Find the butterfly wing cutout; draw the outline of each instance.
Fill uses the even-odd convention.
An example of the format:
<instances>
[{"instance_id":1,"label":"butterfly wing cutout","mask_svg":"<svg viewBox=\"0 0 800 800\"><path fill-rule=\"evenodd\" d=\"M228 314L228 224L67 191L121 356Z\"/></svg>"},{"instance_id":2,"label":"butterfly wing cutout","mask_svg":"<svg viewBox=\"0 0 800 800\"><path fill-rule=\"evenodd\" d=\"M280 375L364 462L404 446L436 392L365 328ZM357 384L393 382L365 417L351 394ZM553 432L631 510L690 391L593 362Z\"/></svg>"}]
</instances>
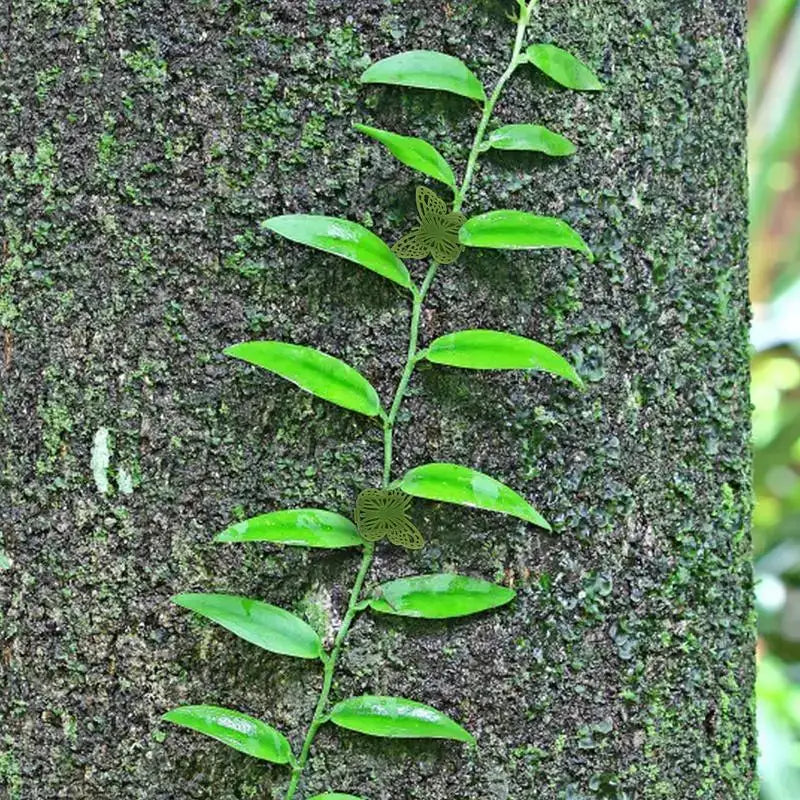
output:
<instances>
[{"instance_id":1,"label":"butterfly wing cutout","mask_svg":"<svg viewBox=\"0 0 800 800\"><path fill-rule=\"evenodd\" d=\"M384 491L377 489L365 489L358 495L355 512L355 520L359 533L365 540L373 542L381 540L386 536L387 530L386 522L382 518L380 513L383 507Z\"/></svg>"},{"instance_id":2,"label":"butterfly wing cutout","mask_svg":"<svg viewBox=\"0 0 800 800\"><path fill-rule=\"evenodd\" d=\"M406 516L401 519L394 520L391 528L387 533L387 538L393 544L411 550L418 550L424 547L425 541L421 533Z\"/></svg>"},{"instance_id":3,"label":"butterfly wing cutout","mask_svg":"<svg viewBox=\"0 0 800 800\"><path fill-rule=\"evenodd\" d=\"M422 227L426 227L426 225L435 225L438 227L443 217L447 216L447 205L436 193L424 186L418 186L416 190L416 202L418 214Z\"/></svg>"},{"instance_id":4,"label":"butterfly wing cutout","mask_svg":"<svg viewBox=\"0 0 800 800\"><path fill-rule=\"evenodd\" d=\"M448 234L456 235L455 236L457 240L459 230L466 222L466 216L460 212L450 212L445 215L442 224Z\"/></svg>"},{"instance_id":5,"label":"butterfly wing cutout","mask_svg":"<svg viewBox=\"0 0 800 800\"><path fill-rule=\"evenodd\" d=\"M393 245L392 249L400 258L411 259L424 259L431 253L431 243L426 243L427 237L421 237L421 227L416 227L402 237Z\"/></svg>"},{"instance_id":6,"label":"butterfly wing cutout","mask_svg":"<svg viewBox=\"0 0 800 800\"><path fill-rule=\"evenodd\" d=\"M447 238L443 237L436 240L431 248L433 257L437 263L444 265L454 263L461 254L463 248L457 241L453 241L452 238Z\"/></svg>"},{"instance_id":7,"label":"butterfly wing cutout","mask_svg":"<svg viewBox=\"0 0 800 800\"><path fill-rule=\"evenodd\" d=\"M459 229L466 221L466 217L459 212L451 212L442 218L438 227L436 240L432 247L432 255L439 264L449 264L455 262L463 250L463 246L459 243L458 234Z\"/></svg>"},{"instance_id":8,"label":"butterfly wing cutout","mask_svg":"<svg viewBox=\"0 0 800 800\"><path fill-rule=\"evenodd\" d=\"M384 501L383 505L392 515L397 514L404 514L410 508L411 502L411 496L400 490L396 489L383 490Z\"/></svg>"}]
</instances>

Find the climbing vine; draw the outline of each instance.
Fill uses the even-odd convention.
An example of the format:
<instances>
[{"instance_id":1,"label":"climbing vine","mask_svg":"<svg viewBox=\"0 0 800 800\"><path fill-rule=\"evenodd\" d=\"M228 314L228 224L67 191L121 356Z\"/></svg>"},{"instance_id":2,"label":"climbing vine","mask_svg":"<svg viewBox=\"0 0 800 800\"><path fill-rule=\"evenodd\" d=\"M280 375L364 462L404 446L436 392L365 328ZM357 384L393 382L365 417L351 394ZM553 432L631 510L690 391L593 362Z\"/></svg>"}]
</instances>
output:
<instances>
[{"instance_id":1,"label":"climbing vine","mask_svg":"<svg viewBox=\"0 0 800 800\"><path fill-rule=\"evenodd\" d=\"M470 467L447 463L425 463L392 480L393 436L410 379L419 361L471 369L539 370L581 385L581 379L567 360L541 343L505 331L463 330L443 335L421 348L419 341L420 312L440 267L455 262L466 248L524 249L565 248L593 257L582 237L563 220L515 210L493 210L468 218L461 212L481 157L488 149L534 151L558 158L576 151L570 140L540 125L521 123L489 129L495 107L509 78L525 63L534 66L563 88L592 91L603 88L594 73L573 55L551 44L526 44L526 34L537 0L517 0L516 33L510 61L489 95L476 75L458 58L428 50L407 51L379 61L366 69L360 81L450 92L476 101L483 110L460 185L450 164L425 140L358 124L355 129L385 146L400 162L445 185L452 193L452 207L429 187L417 187L417 223L391 247L360 224L333 217L297 214L272 217L261 227L294 242L334 254L375 272L407 290L412 304L406 362L388 411L367 379L343 361L310 347L276 341L248 341L228 348L226 354L279 375L324 400L378 420L383 430L384 465L381 486L363 489L357 500L353 521L337 512L311 508L274 511L236 524L216 536L218 542L269 542L313 548L361 548L361 560L341 624L329 651L311 626L291 612L258 600L233 595L201 593L176 595L174 602L217 623L247 641L274 653L320 661L323 684L299 753L293 751L286 737L272 726L234 710L208 705L181 706L163 715L166 720L206 734L242 752L291 769L284 800L296 797L318 729L328 723L372 736L440 738L475 744L474 736L460 724L429 705L401 697L364 695L330 702L336 665L355 617L363 612L431 619L454 618L483 612L511 602L515 591L481 579L449 573L417 575L386 582L361 597L378 541L412 549L424 547L424 538L407 514L413 497L462 505L510 515L549 530L548 521L528 502L510 487ZM420 286L413 280L403 260L431 259ZM361 800L350 794L325 793L308 800Z\"/></svg>"}]
</instances>

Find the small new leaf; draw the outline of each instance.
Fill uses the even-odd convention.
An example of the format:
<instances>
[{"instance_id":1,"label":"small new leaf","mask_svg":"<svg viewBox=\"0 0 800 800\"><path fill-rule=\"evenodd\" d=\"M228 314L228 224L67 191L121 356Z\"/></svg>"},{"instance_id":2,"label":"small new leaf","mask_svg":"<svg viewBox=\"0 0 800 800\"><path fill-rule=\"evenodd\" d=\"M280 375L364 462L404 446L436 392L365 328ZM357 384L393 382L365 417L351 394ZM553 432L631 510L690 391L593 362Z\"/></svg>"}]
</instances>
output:
<instances>
[{"instance_id":1,"label":"small new leaf","mask_svg":"<svg viewBox=\"0 0 800 800\"><path fill-rule=\"evenodd\" d=\"M533 44L526 49L528 61L543 72L553 80L569 89L585 91L599 91L605 88L594 73L587 65L565 50L550 44Z\"/></svg>"},{"instance_id":2,"label":"small new leaf","mask_svg":"<svg viewBox=\"0 0 800 800\"><path fill-rule=\"evenodd\" d=\"M436 51L422 50L413 50L390 56L370 66L361 76L361 83L379 83L446 91L467 97L481 102L486 100L486 94L480 81L460 59Z\"/></svg>"},{"instance_id":3,"label":"small new leaf","mask_svg":"<svg viewBox=\"0 0 800 800\"><path fill-rule=\"evenodd\" d=\"M262 368L288 380L311 394L345 408L373 417L381 413L380 402L376 391L360 373L341 360L312 348L275 341L254 341L237 344L226 349L225 354Z\"/></svg>"},{"instance_id":4,"label":"small new leaf","mask_svg":"<svg viewBox=\"0 0 800 800\"><path fill-rule=\"evenodd\" d=\"M454 189L456 180L451 167L436 149L426 141L420 138L405 136L359 124L355 124L355 129L369 136L383 144L400 162L441 182Z\"/></svg>"},{"instance_id":5,"label":"small new leaf","mask_svg":"<svg viewBox=\"0 0 800 800\"><path fill-rule=\"evenodd\" d=\"M271 652L306 659L313 659L322 657L322 645L318 635L308 624L293 614L283 609L254 599L232 595L203 593L178 594L172 598L173 602L208 618L245 640Z\"/></svg>"},{"instance_id":6,"label":"small new leaf","mask_svg":"<svg viewBox=\"0 0 800 800\"><path fill-rule=\"evenodd\" d=\"M208 705L196 705L176 708L163 715L162 719L204 734L219 741L236 750L259 759L279 764L288 764L292 758L290 746L285 737L278 731L260 720L230 709Z\"/></svg>"},{"instance_id":7,"label":"small new leaf","mask_svg":"<svg viewBox=\"0 0 800 800\"><path fill-rule=\"evenodd\" d=\"M376 696L366 695L345 700L337 704L331 712L330 719L337 726L373 736L396 738L432 738L449 739L471 743L475 742L474 737L462 727L435 708L400 697Z\"/></svg>"},{"instance_id":8,"label":"small new leaf","mask_svg":"<svg viewBox=\"0 0 800 800\"><path fill-rule=\"evenodd\" d=\"M488 475L466 467L445 463L431 463L409 470L399 483L399 488L407 493L417 497L483 509L511 515L550 530L551 526L532 506L513 490Z\"/></svg>"}]
</instances>

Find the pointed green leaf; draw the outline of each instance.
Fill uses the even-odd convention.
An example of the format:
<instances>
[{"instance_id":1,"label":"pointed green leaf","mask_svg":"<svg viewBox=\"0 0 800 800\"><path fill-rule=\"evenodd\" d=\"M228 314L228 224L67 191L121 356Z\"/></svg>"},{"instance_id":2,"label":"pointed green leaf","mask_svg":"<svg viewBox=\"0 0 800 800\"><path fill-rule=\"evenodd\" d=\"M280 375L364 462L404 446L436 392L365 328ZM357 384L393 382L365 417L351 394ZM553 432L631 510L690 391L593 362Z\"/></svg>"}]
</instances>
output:
<instances>
[{"instance_id":1,"label":"pointed green leaf","mask_svg":"<svg viewBox=\"0 0 800 800\"><path fill-rule=\"evenodd\" d=\"M451 719L432 707L413 701L398 697L376 696L366 695L341 701L331 711L330 718L337 726L374 736L397 738L442 738L474 743L474 737L467 731Z\"/></svg>"},{"instance_id":2,"label":"pointed green leaf","mask_svg":"<svg viewBox=\"0 0 800 800\"><path fill-rule=\"evenodd\" d=\"M325 793L314 796L308 800L362 800L362 798L350 794L338 793Z\"/></svg>"},{"instance_id":3,"label":"pointed green leaf","mask_svg":"<svg viewBox=\"0 0 800 800\"><path fill-rule=\"evenodd\" d=\"M371 270L408 289L412 286L408 271L404 264L380 238L359 224L344 219L324 216L299 214L274 217L261 222L261 226L291 240L344 258Z\"/></svg>"},{"instance_id":4,"label":"pointed green leaf","mask_svg":"<svg viewBox=\"0 0 800 800\"><path fill-rule=\"evenodd\" d=\"M572 155L576 150L575 146L569 139L542 126L530 124L510 124L502 127L490 133L481 149L485 150L491 148L503 150L528 151L541 152L549 156L560 157Z\"/></svg>"},{"instance_id":5,"label":"pointed green leaf","mask_svg":"<svg viewBox=\"0 0 800 800\"><path fill-rule=\"evenodd\" d=\"M465 246L478 248L513 249L565 248L583 252L592 262L593 256L589 248L577 232L561 219L534 215L526 212L513 210L496 210L479 215L468 220L459 231L459 241Z\"/></svg>"},{"instance_id":6,"label":"pointed green leaf","mask_svg":"<svg viewBox=\"0 0 800 800\"><path fill-rule=\"evenodd\" d=\"M175 595L172 599L175 603L210 619L245 640L271 652L307 659L321 658L322 645L318 635L308 624L293 614L281 608L250 598L224 594L191 593Z\"/></svg>"},{"instance_id":7,"label":"pointed green leaf","mask_svg":"<svg viewBox=\"0 0 800 800\"><path fill-rule=\"evenodd\" d=\"M209 705L196 705L175 708L163 715L162 719L207 735L231 747L236 750L257 758L279 764L289 763L292 757L289 743L279 731L257 719L233 710Z\"/></svg>"},{"instance_id":8,"label":"pointed green leaf","mask_svg":"<svg viewBox=\"0 0 800 800\"><path fill-rule=\"evenodd\" d=\"M308 547L332 549L364 545L355 524L345 517L336 513L319 509L295 509L267 513L238 523L217 534L214 540L218 542L241 542L264 541Z\"/></svg>"},{"instance_id":9,"label":"pointed green leaf","mask_svg":"<svg viewBox=\"0 0 800 800\"><path fill-rule=\"evenodd\" d=\"M400 481L399 488L407 493L417 497L473 507L508 514L530 522L546 529L551 530L550 526L542 516L516 492L488 475L463 466L446 463L432 463L411 469Z\"/></svg>"},{"instance_id":10,"label":"pointed green leaf","mask_svg":"<svg viewBox=\"0 0 800 800\"><path fill-rule=\"evenodd\" d=\"M574 368L559 354L542 344L528 338L498 331L477 329L455 332L435 339L424 352L426 359L435 363L457 367L486 370L509 369L527 369L543 371L565 378L579 386L584 385Z\"/></svg>"},{"instance_id":11,"label":"pointed green leaf","mask_svg":"<svg viewBox=\"0 0 800 800\"><path fill-rule=\"evenodd\" d=\"M375 611L403 616L431 619L440 619L466 616L504 605L512 600L516 593L511 589L471 577L446 573L415 576L389 581L376 588L376 596L370 599L369 604Z\"/></svg>"},{"instance_id":12,"label":"pointed green leaf","mask_svg":"<svg viewBox=\"0 0 800 800\"><path fill-rule=\"evenodd\" d=\"M370 66L361 76L361 83L381 83L446 91L484 102L486 97L482 84L463 62L457 58L435 51L415 50L401 53L384 59Z\"/></svg>"},{"instance_id":13,"label":"pointed green leaf","mask_svg":"<svg viewBox=\"0 0 800 800\"><path fill-rule=\"evenodd\" d=\"M435 148L423 139L401 135L387 131L359 124L355 124L355 129L381 142L400 162L455 189L455 177L453 171L446 161Z\"/></svg>"},{"instance_id":14,"label":"pointed green leaf","mask_svg":"<svg viewBox=\"0 0 800 800\"><path fill-rule=\"evenodd\" d=\"M529 61L556 82L570 89L592 91L603 90L603 86L592 70L581 61L565 50L550 44L535 44L527 47L527 56Z\"/></svg>"},{"instance_id":15,"label":"pointed green leaf","mask_svg":"<svg viewBox=\"0 0 800 800\"><path fill-rule=\"evenodd\" d=\"M380 402L376 391L361 374L341 360L312 348L275 341L254 341L237 344L226 349L225 354L270 371L288 380L308 392L337 405L370 416L378 416L381 412Z\"/></svg>"}]
</instances>

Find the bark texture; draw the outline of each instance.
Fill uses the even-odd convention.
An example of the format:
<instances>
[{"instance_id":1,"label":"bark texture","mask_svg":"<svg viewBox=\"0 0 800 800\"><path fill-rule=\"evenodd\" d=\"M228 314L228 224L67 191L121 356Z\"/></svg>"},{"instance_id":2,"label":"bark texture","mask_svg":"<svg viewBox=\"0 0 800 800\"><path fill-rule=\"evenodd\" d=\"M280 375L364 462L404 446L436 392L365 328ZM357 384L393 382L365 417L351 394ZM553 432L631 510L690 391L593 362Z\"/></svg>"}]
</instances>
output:
<instances>
[{"instance_id":1,"label":"bark texture","mask_svg":"<svg viewBox=\"0 0 800 800\"><path fill-rule=\"evenodd\" d=\"M212 534L237 517L306 504L349 512L358 490L381 480L381 434L373 424L220 356L225 345L253 337L317 345L356 366L389 399L405 355L408 305L394 285L362 269L259 233L258 221L277 213L326 213L362 221L391 241L412 224L415 175L350 128L354 120L426 137L460 170L479 114L469 100L357 84L368 62L405 49L429 48L460 56L490 85L508 60L514 26L503 16L515 3L412 0L5 0L0 6L0 192L3 201L0 288L0 546L12 563L0 576L0 796L18 800L113 798L225 800L280 797L289 774L158 721L174 704L206 702L232 706L267 720L299 744L320 686L318 666L263 653L168 603L175 591L229 591L261 597L304 614L327 637L341 616L358 556L209 543ZM515 585L519 598L505 611L448 624L359 617L337 674L334 697L366 692L404 695L437 706L476 733L479 745L376 740L326 727L317 741L300 797L330 788L378 800L595 800L754 799L753 618L749 557L748 344L744 138L744 4L738 0L543 0L532 37L570 48L596 68L609 89L599 96L564 92L522 67L497 109L500 121L538 121L570 136L580 148L571 160L500 154L484 159L465 212L509 206L566 217L599 255L593 266L575 254L467 252L456 266L441 269L423 314L423 340L464 327L500 328L536 338L571 356L589 385L585 393L546 377L430 369L417 371L396 438L395 473L431 459L470 464L516 487L555 523L553 536L505 517L418 502L414 513L430 544L418 556L382 548L371 579L451 569Z\"/></svg>"}]
</instances>

